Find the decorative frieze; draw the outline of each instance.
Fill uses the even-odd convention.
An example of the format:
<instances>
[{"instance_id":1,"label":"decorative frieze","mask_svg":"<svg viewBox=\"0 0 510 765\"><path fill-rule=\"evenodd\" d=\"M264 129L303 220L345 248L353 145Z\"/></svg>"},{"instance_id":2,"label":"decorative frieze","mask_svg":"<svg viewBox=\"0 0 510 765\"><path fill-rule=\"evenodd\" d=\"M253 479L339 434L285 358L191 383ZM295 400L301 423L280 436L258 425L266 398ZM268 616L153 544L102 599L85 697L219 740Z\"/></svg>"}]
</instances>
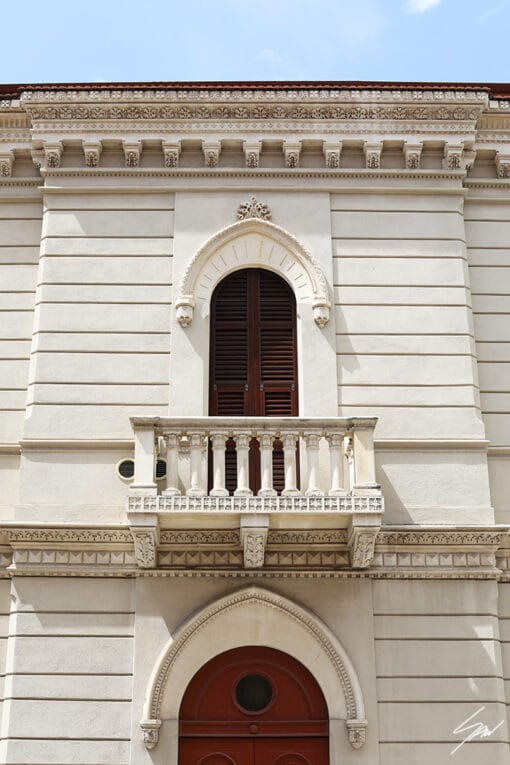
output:
<instances>
[{"instance_id":1,"label":"decorative frieze","mask_svg":"<svg viewBox=\"0 0 510 765\"><path fill-rule=\"evenodd\" d=\"M239 496L217 497L206 495L200 497L182 496L142 496L130 495L127 499L127 508L129 513L192 513L207 514L224 513L228 514L259 513L302 513L307 514L320 513L329 514L334 513L342 515L354 513L381 514L385 508L382 496L353 496L325 497L289 496L264 497L252 496Z\"/></svg>"}]
</instances>

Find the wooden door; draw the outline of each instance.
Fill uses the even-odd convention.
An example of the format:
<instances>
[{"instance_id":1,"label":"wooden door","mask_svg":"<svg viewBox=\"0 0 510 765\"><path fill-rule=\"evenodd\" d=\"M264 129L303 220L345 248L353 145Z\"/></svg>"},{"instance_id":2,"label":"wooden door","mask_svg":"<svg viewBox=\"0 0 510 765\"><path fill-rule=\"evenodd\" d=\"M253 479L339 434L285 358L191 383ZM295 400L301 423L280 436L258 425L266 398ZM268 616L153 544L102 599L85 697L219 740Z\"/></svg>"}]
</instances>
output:
<instances>
[{"instance_id":1,"label":"wooden door","mask_svg":"<svg viewBox=\"0 0 510 765\"><path fill-rule=\"evenodd\" d=\"M198 671L190 683L182 701L180 713L179 765L285 765L329 765L329 726L327 709L323 694L312 675L304 666L288 655L276 650L263 647L245 647L226 652L214 658Z\"/></svg>"},{"instance_id":2,"label":"wooden door","mask_svg":"<svg viewBox=\"0 0 510 765\"><path fill-rule=\"evenodd\" d=\"M235 272L222 280L214 292L211 305L210 374L210 414L221 416L298 416L298 409L296 333L296 312L294 295L286 282L275 274L265 269L247 269ZM227 446L226 473L227 488L232 491L236 484L236 466L234 445L231 441ZM252 442L250 458L250 488L256 493L260 484L258 450L256 442ZM283 487L283 457L281 446L277 444L274 454L273 469L276 488L281 491Z\"/></svg>"}]
</instances>

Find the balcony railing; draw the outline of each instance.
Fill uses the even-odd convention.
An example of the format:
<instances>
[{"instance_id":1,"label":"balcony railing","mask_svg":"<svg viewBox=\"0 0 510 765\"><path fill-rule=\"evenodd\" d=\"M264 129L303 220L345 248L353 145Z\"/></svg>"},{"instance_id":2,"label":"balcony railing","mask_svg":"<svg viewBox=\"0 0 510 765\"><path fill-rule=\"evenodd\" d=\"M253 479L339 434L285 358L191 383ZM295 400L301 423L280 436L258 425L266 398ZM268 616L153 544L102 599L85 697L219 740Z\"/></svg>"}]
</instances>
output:
<instances>
[{"instance_id":1,"label":"balcony railing","mask_svg":"<svg viewBox=\"0 0 510 765\"><path fill-rule=\"evenodd\" d=\"M373 434L377 419L369 417L313 419L309 418L227 418L217 417L195 418L156 418L134 417L131 421L135 436L135 473L130 492L148 496L160 494L165 497L225 497L229 495L226 484L226 442L235 443L237 475L233 497L250 497L254 495L249 483L250 441L256 439L260 455L260 488L256 495L263 498L276 497L277 489L273 476L273 452L276 446L283 451L284 486L280 487L282 497L345 497L351 495L378 495L380 486L376 483ZM165 486L155 479L155 464L158 456L166 459L167 468ZM207 470L207 445L210 441L212 456L212 469ZM297 444L302 462L300 472L297 463ZM208 471L212 478L211 486L207 485ZM326 450L330 455L324 460ZM300 486L297 476L301 474Z\"/></svg>"}]
</instances>

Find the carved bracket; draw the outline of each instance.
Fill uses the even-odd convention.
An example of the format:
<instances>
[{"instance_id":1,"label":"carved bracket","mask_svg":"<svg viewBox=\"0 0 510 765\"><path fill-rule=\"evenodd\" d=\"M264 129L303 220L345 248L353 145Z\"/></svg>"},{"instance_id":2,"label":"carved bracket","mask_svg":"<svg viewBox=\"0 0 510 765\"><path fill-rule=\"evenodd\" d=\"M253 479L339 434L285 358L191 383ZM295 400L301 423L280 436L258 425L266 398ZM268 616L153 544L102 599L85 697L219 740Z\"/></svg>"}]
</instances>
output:
<instances>
[{"instance_id":1,"label":"carved bracket","mask_svg":"<svg viewBox=\"0 0 510 765\"><path fill-rule=\"evenodd\" d=\"M44 156L45 164L47 168L58 168L60 165L61 158L63 150L63 145L61 141L54 142L44 142Z\"/></svg>"},{"instance_id":2,"label":"carved bracket","mask_svg":"<svg viewBox=\"0 0 510 765\"><path fill-rule=\"evenodd\" d=\"M325 158L325 163L327 168L334 169L339 168L340 164L340 156L342 148L342 142L325 142L323 146L323 150Z\"/></svg>"},{"instance_id":3,"label":"carved bracket","mask_svg":"<svg viewBox=\"0 0 510 765\"><path fill-rule=\"evenodd\" d=\"M205 161L206 167L210 168L214 168L218 167L219 163L219 157L221 149L221 141L204 141L202 145Z\"/></svg>"},{"instance_id":4,"label":"carved bracket","mask_svg":"<svg viewBox=\"0 0 510 765\"><path fill-rule=\"evenodd\" d=\"M285 166L288 168L297 168L299 165L299 160L301 149L301 143L291 143L287 141L284 141L284 147Z\"/></svg>"},{"instance_id":5,"label":"carved bracket","mask_svg":"<svg viewBox=\"0 0 510 765\"><path fill-rule=\"evenodd\" d=\"M159 740L159 730L163 721L156 719L149 719L147 720L142 720L140 724L143 734L143 738L144 744L147 750L151 750L155 748Z\"/></svg>"},{"instance_id":6,"label":"carved bracket","mask_svg":"<svg viewBox=\"0 0 510 765\"><path fill-rule=\"evenodd\" d=\"M169 142L163 141L162 146L164 157L164 164L166 168L174 168L178 167L179 163L180 149L180 142Z\"/></svg>"},{"instance_id":7,"label":"carved bracket","mask_svg":"<svg viewBox=\"0 0 510 765\"><path fill-rule=\"evenodd\" d=\"M243 548L243 554L244 568L249 569L262 568L264 565L266 544L267 540L269 524L269 517L266 515L249 515L241 517L240 533L241 541Z\"/></svg>"},{"instance_id":8,"label":"carved bracket","mask_svg":"<svg viewBox=\"0 0 510 765\"><path fill-rule=\"evenodd\" d=\"M141 141L137 141L131 142L127 141L123 141L123 145L125 160L125 164L126 168L135 168L139 167L142 148Z\"/></svg>"},{"instance_id":9,"label":"carved bracket","mask_svg":"<svg viewBox=\"0 0 510 765\"><path fill-rule=\"evenodd\" d=\"M365 743L366 739L366 732L368 724L367 720L349 719L351 720L346 720L346 725L348 732L349 741L353 749L361 749Z\"/></svg>"},{"instance_id":10,"label":"carved bracket","mask_svg":"<svg viewBox=\"0 0 510 765\"><path fill-rule=\"evenodd\" d=\"M420 169L421 163L422 143L415 143L415 144L406 142L404 145L404 152L405 164L406 168L411 170Z\"/></svg>"},{"instance_id":11,"label":"carved bracket","mask_svg":"<svg viewBox=\"0 0 510 765\"><path fill-rule=\"evenodd\" d=\"M364 152L365 156L365 165L367 169L380 169L381 165L382 145L382 141L377 143L365 143L363 147Z\"/></svg>"},{"instance_id":12,"label":"carved bracket","mask_svg":"<svg viewBox=\"0 0 510 765\"><path fill-rule=\"evenodd\" d=\"M12 150L0 152L0 176L5 177L11 176L14 162L14 154Z\"/></svg>"},{"instance_id":13,"label":"carved bracket","mask_svg":"<svg viewBox=\"0 0 510 765\"><path fill-rule=\"evenodd\" d=\"M495 159L497 174L498 178L510 178L510 155L508 154L505 155L497 151Z\"/></svg>"},{"instance_id":14,"label":"carved bracket","mask_svg":"<svg viewBox=\"0 0 510 765\"><path fill-rule=\"evenodd\" d=\"M246 168L258 168L259 166L261 146L261 141L252 142L244 141L243 144L243 151L244 149Z\"/></svg>"},{"instance_id":15,"label":"carved bracket","mask_svg":"<svg viewBox=\"0 0 510 765\"><path fill-rule=\"evenodd\" d=\"M149 513L135 514L129 513L130 529L134 544L135 558L138 567L145 569L155 568L157 565L157 549L159 541L159 524L158 515Z\"/></svg>"},{"instance_id":16,"label":"carved bracket","mask_svg":"<svg viewBox=\"0 0 510 765\"><path fill-rule=\"evenodd\" d=\"M84 152L85 158L85 163L88 168L96 168L99 164L99 160L102 148L102 145L100 141L95 142L89 141L82 141L82 147Z\"/></svg>"},{"instance_id":17,"label":"carved bracket","mask_svg":"<svg viewBox=\"0 0 510 765\"><path fill-rule=\"evenodd\" d=\"M377 536L381 526L381 517L375 516L369 520L357 518L354 514L352 521L348 538L348 544L350 552L351 568L357 568L364 569L369 567L373 561Z\"/></svg>"}]
</instances>

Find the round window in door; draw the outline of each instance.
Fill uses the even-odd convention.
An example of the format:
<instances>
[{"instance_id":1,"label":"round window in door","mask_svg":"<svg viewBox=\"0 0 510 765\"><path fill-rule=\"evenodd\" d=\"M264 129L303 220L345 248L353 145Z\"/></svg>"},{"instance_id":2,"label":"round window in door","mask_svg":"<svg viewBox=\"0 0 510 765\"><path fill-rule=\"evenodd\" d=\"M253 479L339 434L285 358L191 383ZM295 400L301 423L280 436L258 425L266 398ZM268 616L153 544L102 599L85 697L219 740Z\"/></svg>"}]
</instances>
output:
<instances>
[{"instance_id":1,"label":"round window in door","mask_svg":"<svg viewBox=\"0 0 510 765\"><path fill-rule=\"evenodd\" d=\"M308 765L329 765L329 716L323 693L309 670L289 655L273 649L258 646L239 648L220 654L199 669L186 690L180 709L179 738L179 765Z\"/></svg>"}]
</instances>

